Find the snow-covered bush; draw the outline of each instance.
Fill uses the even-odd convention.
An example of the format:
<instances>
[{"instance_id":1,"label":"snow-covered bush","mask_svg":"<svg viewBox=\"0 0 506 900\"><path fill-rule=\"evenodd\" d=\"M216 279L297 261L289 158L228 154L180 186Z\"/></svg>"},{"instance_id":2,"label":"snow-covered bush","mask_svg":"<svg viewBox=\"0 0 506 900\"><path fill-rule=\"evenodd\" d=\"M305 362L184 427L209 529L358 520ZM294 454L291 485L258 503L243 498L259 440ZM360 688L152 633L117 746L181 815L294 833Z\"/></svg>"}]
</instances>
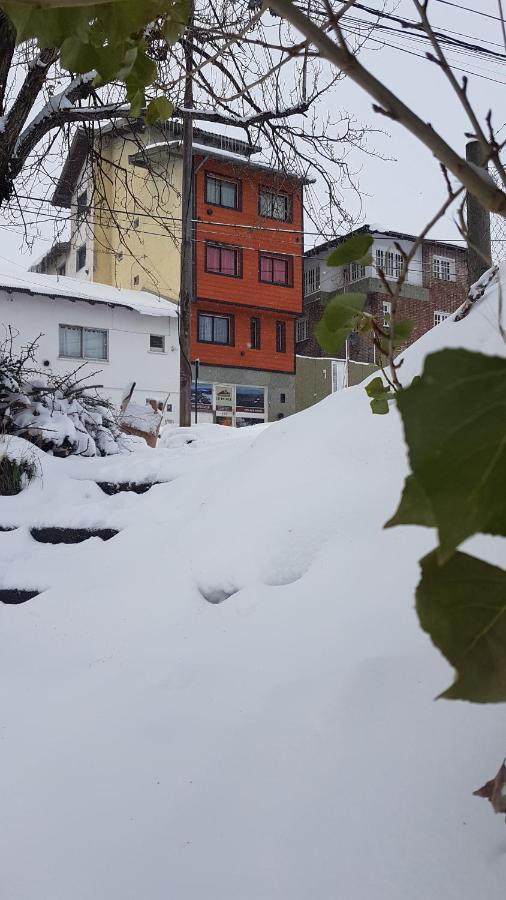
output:
<instances>
[{"instance_id":1,"label":"snow-covered bush","mask_svg":"<svg viewBox=\"0 0 506 900\"><path fill-rule=\"evenodd\" d=\"M89 376L82 377L80 367L72 373L63 375L41 372L37 367L35 357L36 346L35 342L15 354L12 333L0 346L0 432L7 435L15 435L32 442L44 450L60 456L75 454L86 456L102 456L116 454L128 449L129 439L121 433L113 405L99 395L97 389L89 384Z\"/></svg>"}]
</instances>

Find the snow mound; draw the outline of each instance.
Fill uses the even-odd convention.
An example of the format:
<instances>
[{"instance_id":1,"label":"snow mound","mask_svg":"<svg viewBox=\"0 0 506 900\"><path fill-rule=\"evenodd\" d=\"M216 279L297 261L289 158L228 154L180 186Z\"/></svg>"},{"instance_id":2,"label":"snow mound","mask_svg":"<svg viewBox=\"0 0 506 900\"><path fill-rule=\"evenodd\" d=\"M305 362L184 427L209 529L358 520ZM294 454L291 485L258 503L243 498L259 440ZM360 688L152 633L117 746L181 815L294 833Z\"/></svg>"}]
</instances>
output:
<instances>
[{"instance_id":1,"label":"snow mound","mask_svg":"<svg viewBox=\"0 0 506 900\"><path fill-rule=\"evenodd\" d=\"M163 431L162 448L111 459L41 459L45 475L17 497L1 498L0 523L19 527L0 536L0 587L44 590L27 604L0 607L0 721L2 821L2 894L10 900L46 897L202 900L336 900L444 900L503 900L506 862L503 826L471 792L496 770L505 750L503 718L498 708L432 701L451 678L449 668L419 628L412 605L420 558L436 541L427 528L381 528L397 504L407 467L399 415L373 416L362 385L335 394L311 409L263 429L244 429L221 436L197 427L193 443L178 442L176 430ZM446 346L462 346L493 354L506 354L497 329L498 291L492 284L462 322L445 321L406 352L401 374L407 381L420 370L427 353ZM121 533L105 544L96 539L63 547L35 544L28 535L30 524L116 527ZM162 482L143 495L100 496L95 480L138 481L140 474ZM472 540L470 551L500 563L504 543L491 537Z\"/></svg>"}]
</instances>

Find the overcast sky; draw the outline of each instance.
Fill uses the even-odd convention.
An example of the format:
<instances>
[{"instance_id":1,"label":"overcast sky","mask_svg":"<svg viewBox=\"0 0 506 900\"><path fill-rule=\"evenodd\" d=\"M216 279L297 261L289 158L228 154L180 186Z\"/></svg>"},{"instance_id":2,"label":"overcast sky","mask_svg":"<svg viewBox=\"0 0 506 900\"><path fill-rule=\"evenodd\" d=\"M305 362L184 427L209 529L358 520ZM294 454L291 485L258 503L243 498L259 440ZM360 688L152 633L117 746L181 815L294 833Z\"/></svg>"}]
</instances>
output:
<instances>
[{"instance_id":1,"label":"overcast sky","mask_svg":"<svg viewBox=\"0 0 506 900\"><path fill-rule=\"evenodd\" d=\"M386 161L357 153L350 160L358 172L363 197L362 221L387 229L416 233L425 225L444 198L445 189L437 164L428 151L398 125L372 112L370 98L346 79L341 83L329 102L354 114L360 122L384 129L388 135L371 135L370 145L393 161ZM469 126L447 82L435 65L413 54L424 54L424 45L406 38L376 32L369 49L362 52L362 61L420 115L438 129L457 151L463 153ZM431 0L432 24L454 31L456 37L505 54L500 24L495 18L497 14L497 0L454 0L459 9L444 0ZM469 95L482 118L492 108L497 129L506 121L506 60L483 59L470 52L459 50L448 55L454 65L470 73ZM26 268L51 246L52 229L49 225L42 229L31 254L22 250L19 232L1 228L0 263L4 269L14 273ZM433 236L446 240L459 237L451 214L434 229ZM402 0L387 7L408 18L415 18L412 0ZM363 0L370 7L381 8L380 0ZM356 202L350 191L348 203L356 209ZM356 9L354 16L367 19L365 13ZM403 46L403 50L395 49L392 44Z\"/></svg>"}]
</instances>

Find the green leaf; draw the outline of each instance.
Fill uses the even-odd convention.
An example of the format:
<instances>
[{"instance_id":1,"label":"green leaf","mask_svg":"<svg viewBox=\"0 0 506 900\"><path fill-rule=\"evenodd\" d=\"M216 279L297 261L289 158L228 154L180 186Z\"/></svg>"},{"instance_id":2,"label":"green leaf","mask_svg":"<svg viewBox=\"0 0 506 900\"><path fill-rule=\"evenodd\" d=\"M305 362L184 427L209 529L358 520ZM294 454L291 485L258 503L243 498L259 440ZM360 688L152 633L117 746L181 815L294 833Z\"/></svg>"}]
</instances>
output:
<instances>
[{"instance_id":1,"label":"green leaf","mask_svg":"<svg viewBox=\"0 0 506 900\"><path fill-rule=\"evenodd\" d=\"M506 701L506 571L458 551L440 566L436 550L421 560L422 577L417 589L416 604L421 626L430 636L433 642L456 670L456 678L452 686L439 696L449 699L459 699L482 703Z\"/></svg>"},{"instance_id":2,"label":"green leaf","mask_svg":"<svg viewBox=\"0 0 506 900\"><path fill-rule=\"evenodd\" d=\"M327 260L327 265L334 267L340 266L357 261L361 261L363 257L366 257L373 243L373 239L371 235L367 234L355 234L337 246L330 255Z\"/></svg>"},{"instance_id":3,"label":"green leaf","mask_svg":"<svg viewBox=\"0 0 506 900\"><path fill-rule=\"evenodd\" d=\"M397 402L403 421L412 472L432 509L439 533L440 542L439 555L444 562L465 538L480 532L506 536L506 359L488 356L461 349L449 349L440 351L427 357L422 377L397 395Z\"/></svg>"},{"instance_id":4,"label":"green leaf","mask_svg":"<svg viewBox=\"0 0 506 900\"><path fill-rule=\"evenodd\" d=\"M390 386L384 384L382 378L378 376L374 378L365 386L365 390L368 396L372 398L390 391Z\"/></svg>"},{"instance_id":5,"label":"green leaf","mask_svg":"<svg viewBox=\"0 0 506 900\"><path fill-rule=\"evenodd\" d=\"M389 404L386 396L375 397L375 398L371 400L370 404L372 412L376 414L384 415L389 413Z\"/></svg>"},{"instance_id":6,"label":"green leaf","mask_svg":"<svg viewBox=\"0 0 506 900\"><path fill-rule=\"evenodd\" d=\"M340 294L332 298L326 306L321 320L315 328L315 335L322 348L331 355L335 355L340 351L349 335L354 329L360 318L367 295L361 294L350 293L346 294Z\"/></svg>"},{"instance_id":7,"label":"green leaf","mask_svg":"<svg viewBox=\"0 0 506 900\"><path fill-rule=\"evenodd\" d=\"M165 121L171 117L174 110L174 106L167 98L160 96L150 101L146 110L145 119L148 124L152 124L157 121Z\"/></svg>"},{"instance_id":8,"label":"green leaf","mask_svg":"<svg viewBox=\"0 0 506 900\"><path fill-rule=\"evenodd\" d=\"M393 516L385 523L384 527L387 528L399 525L408 525L412 524L429 527L436 527L436 523L433 512L428 499L421 486L414 475L408 475L405 482L400 503L397 510Z\"/></svg>"}]
</instances>

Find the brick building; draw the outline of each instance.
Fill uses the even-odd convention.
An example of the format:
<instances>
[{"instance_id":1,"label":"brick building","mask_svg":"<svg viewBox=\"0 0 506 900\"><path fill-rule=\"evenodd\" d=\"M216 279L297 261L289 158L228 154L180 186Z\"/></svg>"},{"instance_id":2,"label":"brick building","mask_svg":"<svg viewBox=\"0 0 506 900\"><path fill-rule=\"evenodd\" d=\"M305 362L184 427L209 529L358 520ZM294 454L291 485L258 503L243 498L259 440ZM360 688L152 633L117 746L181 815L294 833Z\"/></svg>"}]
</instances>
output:
<instances>
[{"instance_id":1,"label":"brick building","mask_svg":"<svg viewBox=\"0 0 506 900\"><path fill-rule=\"evenodd\" d=\"M350 290L367 294L365 309L373 314L378 320L387 322L390 309L389 296L376 273L380 268L388 279L396 280L402 266L402 257L396 244L408 253L416 238L411 235L388 231L380 232L365 226L354 233L369 233L373 238L371 265L352 264L338 268L326 266L326 261L331 251L343 238L320 245L306 252L304 263L304 291L303 314L296 323L296 351L298 355L320 357L324 355L314 336L314 328L320 319L326 302L337 293ZM467 251L452 244L426 239L417 250L409 268L407 277L402 289L398 309L399 318L413 320L414 327L409 343L416 341L419 337L459 307L465 300L467 293ZM348 359L375 364L375 350L370 337L352 334L348 342ZM339 356L347 355L344 346Z\"/></svg>"}]
</instances>

